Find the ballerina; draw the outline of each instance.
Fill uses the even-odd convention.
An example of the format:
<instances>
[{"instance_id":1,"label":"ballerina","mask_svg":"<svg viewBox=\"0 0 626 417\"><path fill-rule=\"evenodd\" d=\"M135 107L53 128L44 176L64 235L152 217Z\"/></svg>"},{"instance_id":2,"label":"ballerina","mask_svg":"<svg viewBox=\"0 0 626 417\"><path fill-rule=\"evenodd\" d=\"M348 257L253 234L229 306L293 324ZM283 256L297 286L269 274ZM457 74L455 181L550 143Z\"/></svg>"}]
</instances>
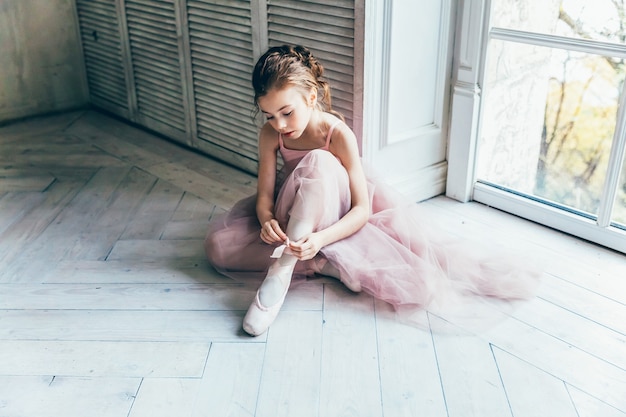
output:
<instances>
[{"instance_id":1,"label":"ballerina","mask_svg":"<svg viewBox=\"0 0 626 417\"><path fill-rule=\"evenodd\" d=\"M267 120L258 134L259 161L257 194L240 201L220 220L211 223L205 242L207 256L214 267L226 276L239 277L260 274L266 274L243 321L243 330L252 335L262 335L277 317L294 276L308 276L316 273L337 278L353 291L365 291L399 308L426 308L446 294L459 293L510 299L529 297L538 280L538 274L489 256L470 254L441 236L419 213L417 204L408 201L388 186L365 173L359 153L357 139L340 114L332 110L330 87L324 76L324 68L306 47L284 45L270 48L256 63L252 76L256 107ZM278 170L278 152L285 164Z\"/></svg>"}]
</instances>

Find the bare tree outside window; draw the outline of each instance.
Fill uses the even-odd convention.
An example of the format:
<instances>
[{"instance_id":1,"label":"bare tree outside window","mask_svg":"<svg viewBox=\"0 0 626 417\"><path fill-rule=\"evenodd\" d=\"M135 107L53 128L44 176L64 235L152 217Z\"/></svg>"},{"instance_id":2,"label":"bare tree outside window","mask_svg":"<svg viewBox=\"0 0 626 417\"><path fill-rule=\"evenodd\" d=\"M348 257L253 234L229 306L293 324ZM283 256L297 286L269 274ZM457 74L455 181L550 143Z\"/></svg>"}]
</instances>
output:
<instances>
[{"instance_id":1,"label":"bare tree outside window","mask_svg":"<svg viewBox=\"0 0 626 417\"><path fill-rule=\"evenodd\" d=\"M590 212L599 204L604 177L614 132L619 99L623 88L625 72L623 59L609 56L595 56L567 53L567 57L563 60L562 71L559 75L550 78L537 172L535 194ZM589 15L585 10L597 4L562 1L558 17L563 35L590 39L623 43L626 38L625 13L624 1L614 0L604 5L607 15L613 16L600 25L595 21L588 22L583 17ZM621 186L616 213L625 223L626 187ZM574 181L574 187L566 186L569 181Z\"/></svg>"}]
</instances>

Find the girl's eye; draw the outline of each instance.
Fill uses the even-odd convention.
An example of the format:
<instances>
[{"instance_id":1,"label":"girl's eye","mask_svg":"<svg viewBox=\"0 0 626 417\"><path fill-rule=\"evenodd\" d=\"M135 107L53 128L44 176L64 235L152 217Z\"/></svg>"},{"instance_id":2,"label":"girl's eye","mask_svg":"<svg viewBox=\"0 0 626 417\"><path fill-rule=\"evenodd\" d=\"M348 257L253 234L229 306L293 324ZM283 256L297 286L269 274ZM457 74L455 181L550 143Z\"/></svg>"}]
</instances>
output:
<instances>
[{"instance_id":1,"label":"girl's eye","mask_svg":"<svg viewBox=\"0 0 626 417\"><path fill-rule=\"evenodd\" d=\"M281 115L284 117L288 117L293 114L293 110L290 111ZM269 115L265 115L266 120L269 121L274 119L274 116Z\"/></svg>"}]
</instances>

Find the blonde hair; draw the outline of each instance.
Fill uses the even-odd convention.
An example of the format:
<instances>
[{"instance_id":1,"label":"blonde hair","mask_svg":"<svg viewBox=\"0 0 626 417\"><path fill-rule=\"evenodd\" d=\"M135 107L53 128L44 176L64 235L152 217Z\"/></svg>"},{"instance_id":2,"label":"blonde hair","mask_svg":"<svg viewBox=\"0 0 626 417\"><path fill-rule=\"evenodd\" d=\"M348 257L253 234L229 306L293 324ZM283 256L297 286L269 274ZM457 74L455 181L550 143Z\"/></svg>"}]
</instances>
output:
<instances>
[{"instance_id":1,"label":"blonde hair","mask_svg":"<svg viewBox=\"0 0 626 417\"><path fill-rule=\"evenodd\" d=\"M254 102L258 113L258 99L273 89L281 89L289 85L300 89L305 97L313 88L317 91L318 99L316 105L319 110L329 112L344 120L344 116L333 110L332 105L330 86L324 77L324 69L320 62L314 57L308 48L297 45L283 45L270 48L260 57L255 66L252 75L252 85L255 93Z\"/></svg>"}]
</instances>

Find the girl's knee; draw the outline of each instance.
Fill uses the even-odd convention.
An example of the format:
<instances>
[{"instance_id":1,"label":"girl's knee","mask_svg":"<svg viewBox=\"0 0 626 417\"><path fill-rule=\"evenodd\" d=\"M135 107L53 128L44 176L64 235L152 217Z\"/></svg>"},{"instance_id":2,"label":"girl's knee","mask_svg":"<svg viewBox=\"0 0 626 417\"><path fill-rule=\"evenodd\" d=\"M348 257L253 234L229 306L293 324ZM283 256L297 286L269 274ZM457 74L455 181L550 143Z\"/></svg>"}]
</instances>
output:
<instances>
[{"instance_id":1,"label":"girl's knee","mask_svg":"<svg viewBox=\"0 0 626 417\"><path fill-rule=\"evenodd\" d=\"M344 166L342 164L331 152L325 150L317 149L309 152L302 160L297 168L298 174L304 177L321 178L327 177L331 178L335 181L341 181L347 179L347 173Z\"/></svg>"},{"instance_id":2,"label":"girl's knee","mask_svg":"<svg viewBox=\"0 0 626 417\"><path fill-rule=\"evenodd\" d=\"M206 255L208 259L212 266L216 268L225 268L226 266L223 261L225 258L222 247L217 236L217 233L212 233L208 232L206 236L204 242L204 247Z\"/></svg>"},{"instance_id":3,"label":"girl's knee","mask_svg":"<svg viewBox=\"0 0 626 417\"><path fill-rule=\"evenodd\" d=\"M320 149L316 149L310 151L302 160L307 159L311 162L315 164L316 163L321 163L333 165L337 164L341 165L335 156L331 152L324 150Z\"/></svg>"}]
</instances>

